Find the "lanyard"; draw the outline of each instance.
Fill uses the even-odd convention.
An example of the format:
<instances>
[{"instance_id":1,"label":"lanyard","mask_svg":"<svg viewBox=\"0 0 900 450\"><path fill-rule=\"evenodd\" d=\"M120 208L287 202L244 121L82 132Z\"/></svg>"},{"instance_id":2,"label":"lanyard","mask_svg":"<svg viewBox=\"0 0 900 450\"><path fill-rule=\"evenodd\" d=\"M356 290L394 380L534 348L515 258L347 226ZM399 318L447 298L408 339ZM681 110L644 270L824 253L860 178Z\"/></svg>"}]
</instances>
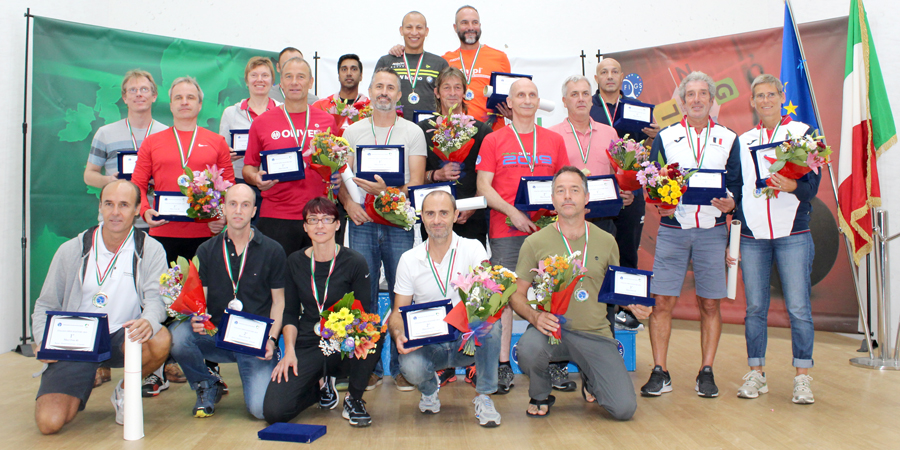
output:
<instances>
[{"instance_id":1,"label":"lanyard","mask_svg":"<svg viewBox=\"0 0 900 450\"><path fill-rule=\"evenodd\" d=\"M415 73L414 78L411 74L409 67L409 63L405 53L404 54L405 69L413 91L417 82L420 68L423 60L424 60L424 53L420 55L420 56Z\"/></svg>"},{"instance_id":2,"label":"lanyard","mask_svg":"<svg viewBox=\"0 0 900 450\"><path fill-rule=\"evenodd\" d=\"M132 128L128 119L126 117L125 122L129 130L130 136L132 140L134 150L137 151L140 149L136 141ZM147 130L143 139L142 140L147 138L151 132L153 121L151 120Z\"/></svg>"},{"instance_id":3,"label":"lanyard","mask_svg":"<svg viewBox=\"0 0 900 450\"><path fill-rule=\"evenodd\" d=\"M763 138L765 134L766 129L760 121L760 133L759 142L762 144L768 144L772 142L775 138L782 122L780 122L777 124L772 133L771 137L764 140Z\"/></svg>"},{"instance_id":4,"label":"lanyard","mask_svg":"<svg viewBox=\"0 0 900 450\"><path fill-rule=\"evenodd\" d=\"M241 277L244 270L247 254L249 250L249 244L252 239L252 230L251 232L250 238L244 248L241 259L237 281L235 281L232 274L232 270L229 257L227 253L226 239L223 237L222 243L223 257L225 261L228 275L233 287L234 298L236 298Z\"/></svg>"},{"instance_id":5,"label":"lanyard","mask_svg":"<svg viewBox=\"0 0 900 450\"><path fill-rule=\"evenodd\" d=\"M511 124L515 136L519 146L523 155L528 161L529 167L533 175L536 163L537 145L537 127L535 126L533 133L533 143L532 156L530 160L528 160L528 156L525 150L524 145L514 124Z\"/></svg>"},{"instance_id":6,"label":"lanyard","mask_svg":"<svg viewBox=\"0 0 900 450\"><path fill-rule=\"evenodd\" d=\"M589 229L585 221L585 241L584 248L582 254L582 266L586 266L585 265L587 261L587 256L589 237ZM569 242L560 229L559 223L557 223L556 227L564 243L568 253L568 255L572 255L572 251Z\"/></svg>"},{"instance_id":7,"label":"lanyard","mask_svg":"<svg viewBox=\"0 0 900 450\"><path fill-rule=\"evenodd\" d=\"M302 151L302 146L298 137L297 129L295 127L289 114L286 110L286 106L282 105L282 110L289 124L293 136L296 144ZM305 122L305 126L303 134L304 138L305 138L309 130L310 112L308 108L306 112Z\"/></svg>"},{"instance_id":8,"label":"lanyard","mask_svg":"<svg viewBox=\"0 0 900 450\"><path fill-rule=\"evenodd\" d=\"M315 266L314 249L311 249L310 259L311 283L313 293L320 316L324 308L324 305L327 300L327 294L331 276L333 272L339 247L335 243L335 255L331 262L328 274L326 280L325 286L321 302L318 293L315 280Z\"/></svg>"},{"instance_id":9,"label":"lanyard","mask_svg":"<svg viewBox=\"0 0 900 450\"><path fill-rule=\"evenodd\" d=\"M612 116L610 116L606 102L600 96L600 100L603 106L603 110L607 118L608 125L612 127L613 125L613 118L616 116L619 104L619 99L617 98L614 111Z\"/></svg>"},{"instance_id":10,"label":"lanyard","mask_svg":"<svg viewBox=\"0 0 900 450\"><path fill-rule=\"evenodd\" d=\"M195 126L190 143L190 146L186 156L183 149L178 133L174 126L172 127L178 147L183 169L188 167L187 164L190 158L198 132L199 126Z\"/></svg>"},{"instance_id":11,"label":"lanyard","mask_svg":"<svg viewBox=\"0 0 900 450\"><path fill-rule=\"evenodd\" d=\"M392 131L397 122L397 118L395 116L395 122L391 126L389 129L385 142L386 143L382 145L388 145L390 144L390 140L392 133ZM375 132L374 122L373 118L370 118L370 124L375 142L375 145L378 145L377 138L377 136Z\"/></svg>"},{"instance_id":12,"label":"lanyard","mask_svg":"<svg viewBox=\"0 0 900 450\"><path fill-rule=\"evenodd\" d=\"M455 252L458 247L458 241L456 247L451 252L451 257L450 262L445 279L446 281L442 280L437 270L437 268L429 253L429 244L426 244L425 251L426 249L426 255L428 259L432 273L439 287L442 296L446 298L449 285L449 280L452 274L452 271L455 264Z\"/></svg>"},{"instance_id":13,"label":"lanyard","mask_svg":"<svg viewBox=\"0 0 900 450\"><path fill-rule=\"evenodd\" d=\"M471 83L471 80L474 74L475 66L478 57L482 46L480 44L476 52L469 70L466 70L463 58L460 47L459 54L460 62L462 70L466 78L466 83L467 85Z\"/></svg>"},{"instance_id":14,"label":"lanyard","mask_svg":"<svg viewBox=\"0 0 900 450\"><path fill-rule=\"evenodd\" d=\"M583 162L586 166L592 142L593 129L589 122L590 129L589 140L586 152L583 148L578 135L571 121L567 117L567 121L573 133Z\"/></svg>"},{"instance_id":15,"label":"lanyard","mask_svg":"<svg viewBox=\"0 0 900 450\"><path fill-rule=\"evenodd\" d=\"M696 160L698 169L702 167L702 163L705 156L704 151L707 144L711 128L712 128L712 120L708 118L709 123L706 129L706 133L704 139L703 146L698 149L700 142L699 143L700 138L699 131L697 134L697 143L695 147L691 132L692 127L685 122L684 127L685 125L689 145Z\"/></svg>"},{"instance_id":16,"label":"lanyard","mask_svg":"<svg viewBox=\"0 0 900 450\"><path fill-rule=\"evenodd\" d=\"M132 236L134 230L133 226L129 233L116 250L114 256L102 273L99 265L98 250L98 242L97 237L101 228L99 227L95 230L93 239L94 245L94 251L95 265L97 270L96 279L99 287L101 287L111 273L110 270L115 264L119 256L121 250L124 245Z\"/></svg>"}]
</instances>

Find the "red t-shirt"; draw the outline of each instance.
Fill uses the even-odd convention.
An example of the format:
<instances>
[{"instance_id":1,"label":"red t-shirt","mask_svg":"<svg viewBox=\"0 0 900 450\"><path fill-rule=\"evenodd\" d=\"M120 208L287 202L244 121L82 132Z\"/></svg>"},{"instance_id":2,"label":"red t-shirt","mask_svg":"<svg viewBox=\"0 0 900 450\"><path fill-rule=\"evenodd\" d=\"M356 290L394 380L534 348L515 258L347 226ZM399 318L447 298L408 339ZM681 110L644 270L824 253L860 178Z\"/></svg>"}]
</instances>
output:
<instances>
[{"instance_id":1,"label":"red t-shirt","mask_svg":"<svg viewBox=\"0 0 900 450\"><path fill-rule=\"evenodd\" d=\"M140 188L143 200L147 198L148 181L154 179L154 189L158 192L181 192L176 179L184 174L178 145L175 140L175 127L151 135L144 140L138 152L138 157L131 181ZM230 149L223 137L199 126L193 150L189 150L193 132L177 132L183 150L191 153L186 166L195 171L207 170L207 166L217 165L219 169L224 169L223 178L233 183L235 179L230 157ZM199 238L213 236L206 223L182 222L172 222L149 230L151 236L186 238ZM142 201L140 210L142 217L147 210L154 207Z\"/></svg>"},{"instance_id":2,"label":"red t-shirt","mask_svg":"<svg viewBox=\"0 0 900 450\"><path fill-rule=\"evenodd\" d=\"M494 173L492 186L507 203L514 204L521 176L553 176L561 168L569 164L566 148L562 137L556 133L542 127L535 125L537 133L537 160L533 173L528 164L533 148L533 132L520 135L527 157L523 153L517 141L512 127L505 127L486 136L483 141L477 162L476 170ZM505 224L507 216L499 211L491 210L489 238L501 238L527 235Z\"/></svg>"},{"instance_id":3,"label":"red t-shirt","mask_svg":"<svg viewBox=\"0 0 900 450\"><path fill-rule=\"evenodd\" d=\"M467 77L472 72L468 87L474 94L474 99L466 102L468 114L480 121L486 122L489 117L486 106L487 100L484 94L484 88L489 85L492 72L499 72L510 73L511 69L509 59L504 52L492 48L483 44L479 53L477 50L463 50L459 49L447 52L443 56L450 66L463 70ZM505 127L505 120L499 116L492 126L495 131ZM478 54L477 60L475 60L476 51ZM464 63L466 69L461 69ZM473 60L475 68L472 70ZM462 63L460 59L460 53L462 57Z\"/></svg>"},{"instance_id":4,"label":"red t-shirt","mask_svg":"<svg viewBox=\"0 0 900 450\"><path fill-rule=\"evenodd\" d=\"M337 136L342 136L345 129L351 125L352 123L348 117L344 117L339 115L331 114L335 121L337 126L331 130L331 133ZM327 113L332 108L335 106L334 98L339 94L333 94L325 98L321 99L312 104L312 108L319 109ZM357 102L362 102L367 100L366 95L357 95Z\"/></svg>"},{"instance_id":5,"label":"red t-shirt","mask_svg":"<svg viewBox=\"0 0 900 450\"><path fill-rule=\"evenodd\" d=\"M259 115L250 126L248 146L243 164L260 168L261 164L260 151L297 147L297 142L301 141L303 150L308 150L312 137L317 133L336 128L334 118L330 115L316 108L307 108L310 114L309 129L305 136L295 140L290 125L281 107ZM325 195L329 180L325 180L314 170L308 168L310 157L304 155L303 160L306 167L304 180L278 182L271 188L262 192L263 201L260 210L260 217L296 220L303 220L302 210L310 199ZM297 132L302 135L307 113L290 113L294 126L298 128Z\"/></svg>"}]
</instances>

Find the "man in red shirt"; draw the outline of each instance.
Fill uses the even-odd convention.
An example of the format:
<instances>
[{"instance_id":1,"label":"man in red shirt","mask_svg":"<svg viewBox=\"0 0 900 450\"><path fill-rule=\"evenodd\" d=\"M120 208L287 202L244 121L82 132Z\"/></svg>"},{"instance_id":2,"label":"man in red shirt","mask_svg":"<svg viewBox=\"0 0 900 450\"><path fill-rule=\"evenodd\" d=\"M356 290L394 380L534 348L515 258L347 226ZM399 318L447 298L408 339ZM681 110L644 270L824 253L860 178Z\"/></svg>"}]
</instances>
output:
<instances>
[{"instance_id":1,"label":"man in red shirt","mask_svg":"<svg viewBox=\"0 0 900 450\"><path fill-rule=\"evenodd\" d=\"M308 107L308 90L314 81L309 64L301 58L291 58L281 66L281 87L285 95L285 102L282 106L259 115L250 127L248 147L245 155L243 173L246 182L257 186L262 192L263 202L261 206L257 226L260 232L281 244L287 255L312 244L303 228L303 208L310 199L326 194L327 181L314 170L309 170L310 156L301 156L305 169L305 179L291 181L263 180L262 176L267 173L261 169L261 151L294 148L300 153L309 149L311 139L317 134L336 127L333 117L319 109Z\"/></svg>"},{"instance_id":2,"label":"man in red shirt","mask_svg":"<svg viewBox=\"0 0 900 450\"><path fill-rule=\"evenodd\" d=\"M334 116L338 126L330 132L337 136L342 136L345 129L350 125L355 122L350 116L343 115L337 115L329 111L336 111L335 106L338 101L345 103L349 106L360 104L368 104L368 96L359 92L359 87L362 77L363 68L358 56L354 54L346 54L339 57L338 64L339 82L341 86L340 91L313 103L312 107L330 113Z\"/></svg>"}]
</instances>

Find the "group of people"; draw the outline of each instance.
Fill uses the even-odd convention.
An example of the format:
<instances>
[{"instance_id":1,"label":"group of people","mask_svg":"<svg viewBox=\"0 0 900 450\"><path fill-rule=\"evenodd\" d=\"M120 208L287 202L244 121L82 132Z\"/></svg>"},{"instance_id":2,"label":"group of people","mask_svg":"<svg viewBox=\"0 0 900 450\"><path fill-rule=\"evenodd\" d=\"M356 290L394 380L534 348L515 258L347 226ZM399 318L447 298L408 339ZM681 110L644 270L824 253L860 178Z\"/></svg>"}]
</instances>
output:
<instances>
[{"instance_id":1,"label":"group of people","mask_svg":"<svg viewBox=\"0 0 900 450\"><path fill-rule=\"evenodd\" d=\"M519 366L529 380L527 415L546 416L556 400L551 391L577 390L566 369L569 361L579 366L583 400L600 404L616 420L629 420L636 410L636 392L615 344L614 326L634 327L648 317L654 367L640 394L652 397L673 390L666 361L673 309L681 292L688 265L692 264L700 313L702 361L695 388L700 397L718 396L712 370L721 328L719 301L725 297L725 268L739 262L727 257L726 215L741 219L741 263L747 299L746 336L749 368L737 396L750 399L768 391L765 373L766 322L772 261L777 261L793 330L794 403L812 403L811 380L813 333L809 299L813 245L809 230L810 201L816 194L819 178L814 172L797 181L773 174L774 188L783 194L770 199L756 188L757 175L748 148L811 132L808 126L781 115L784 88L777 78L765 74L753 81L751 103L761 122L741 137L710 118L715 82L700 71L684 77L677 91L686 114L681 122L660 130L654 122L632 137L650 147L650 161L678 162L680 167L725 170L727 196L707 206L687 205L660 209L651 291L657 306L630 305L619 310L595 300L609 265L636 268L645 210L643 191L619 191L624 206L616 216L587 218L589 195L586 176L613 173L605 151L611 141L628 133L612 127L620 112L624 72L617 60L603 59L595 68L596 93L586 76L565 78L561 94L568 118L548 129L534 123L540 97L535 83L524 78L512 83L506 103L488 110L483 92L492 72L510 72L507 55L482 43L478 10L468 5L457 10L454 27L461 47L440 57L423 50L428 28L422 13L406 13L399 31L405 40L378 61L365 96L359 89L364 70L357 55L342 55L337 63L341 91L317 101L311 99L312 71L297 48L285 48L274 65L268 58L252 57L244 72L250 96L225 110L218 135L197 125L204 94L195 78L174 79L169 91L172 128L151 118L158 88L149 72L128 71L121 86L128 117L97 130L84 175L86 184L100 187L100 223L62 245L54 257L34 312L33 331L39 347L48 311L108 313L113 357L104 363L46 361L34 415L42 433L56 433L84 407L94 387L109 377L108 367L122 366L124 338L143 344L144 395L157 395L172 381L188 382L197 395L193 416L210 417L227 388L216 365L236 362L249 414L272 423L290 421L308 407L335 408L340 400L335 378L347 378L342 416L358 428L372 424L363 395L391 375L399 391L420 390L420 412L440 412L439 387L455 379L456 367L468 367L466 378L475 386L474 411L480 425L493 428L502 422L490 396L509 392L515 380L509 361L513 313L530 323L518 344ZM416 246L414 231L377 223L338 178L325 179L312 169L299 181L271 180L261 166L261 151L296 148L301 154L316 134L327 131L344 137L354 149L361 145L402 145L404 174L399 190L430 183L457 181L456 196L434 190L421 204L422 243ZM408 348L399 307L445 299L461 301L450 279L485 260L518 273L517 289L500 319L487 331L472 357L459 352L460 341ZM218 348L198 319L169 322L159 290L159 277L178 256L196 256L210 319L217 324L229 304L273 321L263 357ZM389 368L381 367L381 339L372 354L363 359L325 355L320 347L319 316L351 291L367 313L378 312L377 296L382 267L391 299ZM178 178L186 169L202 170L215 163L234 186L226 190L221 218L205 223L162 221L150 200L153 192L178 191ZM529 306L527 294L540 260L552 255L569 255L579 250L588 296L572 301L564 319ZM446 163L434 153L432 125L411 121L418 110L445 115L462 111L474 118L477 134L463 163ZM552 176L552 201L558 220L541 230L513 201L522 176ZM117 152L138 151L131 182L117 176ZM369 100L371 115L357 120L332 112L338 104L352 105ZM455 200L483 195L490 210L458 211ZM353 179L364 194L377 195L389 187L378 175L375 180ZM246 154L241 156L230 146L231 131L250 129ZM111 397L120 424L123 393L121 381ZM561 344L549 345L547 336L561 328ZM338 191L336 204L323 196L329 188Z\"/></svg>"}]
</instances>

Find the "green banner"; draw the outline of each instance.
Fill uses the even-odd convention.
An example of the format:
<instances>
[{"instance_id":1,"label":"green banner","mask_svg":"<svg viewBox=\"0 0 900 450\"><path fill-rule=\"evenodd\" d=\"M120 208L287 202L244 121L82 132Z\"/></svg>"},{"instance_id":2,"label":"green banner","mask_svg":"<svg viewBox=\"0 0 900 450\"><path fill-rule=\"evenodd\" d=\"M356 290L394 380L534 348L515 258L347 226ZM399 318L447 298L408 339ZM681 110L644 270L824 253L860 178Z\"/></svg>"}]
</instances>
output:
<instances>
[{"instance_id":1,"label":"green banner","mask_svg":"<svg viewBox=\"0 0 900 450\"><path fill-rule=\"evenodd\" d=\"M167 90L174 79L187 74L196 78L204 92L204 103L198 119L200 125L217 133L222 111L248 95L244 80L244 68L250 57L258 56L278 57L274 52L151 35L36 17L34 21L30 201L30 287L32 306L39 293L54 253L61 244L97 222L99 190L87 186L82 179L93 135L100 127L122 119L128 113L121 97L121 81L126 71L137 68L150 72L159 86L159 96L153 108L153 118L167 125L172 123Z\"/></svg>"}]
</instances>

